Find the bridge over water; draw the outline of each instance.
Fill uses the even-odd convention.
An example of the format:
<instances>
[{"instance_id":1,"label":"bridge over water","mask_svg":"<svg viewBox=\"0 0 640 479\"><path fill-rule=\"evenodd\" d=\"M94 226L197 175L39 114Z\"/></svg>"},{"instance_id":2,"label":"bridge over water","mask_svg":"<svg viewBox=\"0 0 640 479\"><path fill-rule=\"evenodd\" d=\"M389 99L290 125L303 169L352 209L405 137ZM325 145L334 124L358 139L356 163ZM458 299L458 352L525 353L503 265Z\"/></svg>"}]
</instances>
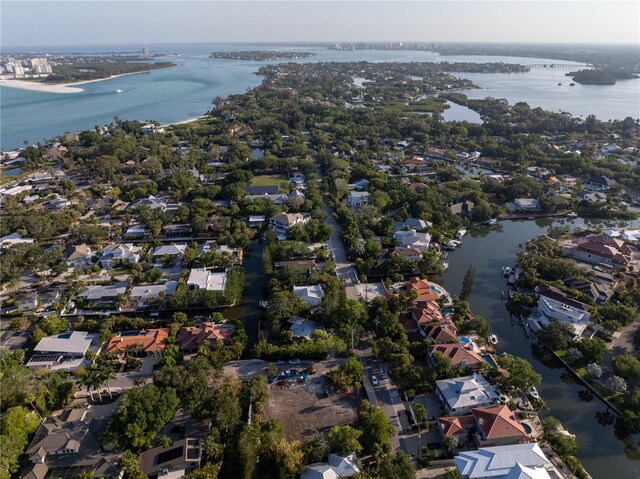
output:
<instances>
[{"instance_id":1,"label":"bridge over water","mask_svg":"<svg viewBox=\"0 0 640 479\"><path fill-rule=\"evenodd\" d=\"M523 66L530 68L566 68L587 67L591 67L591 65L585 64L568 64L552 63L547 64L523 64Z\"/></svg>"}]
</instances>

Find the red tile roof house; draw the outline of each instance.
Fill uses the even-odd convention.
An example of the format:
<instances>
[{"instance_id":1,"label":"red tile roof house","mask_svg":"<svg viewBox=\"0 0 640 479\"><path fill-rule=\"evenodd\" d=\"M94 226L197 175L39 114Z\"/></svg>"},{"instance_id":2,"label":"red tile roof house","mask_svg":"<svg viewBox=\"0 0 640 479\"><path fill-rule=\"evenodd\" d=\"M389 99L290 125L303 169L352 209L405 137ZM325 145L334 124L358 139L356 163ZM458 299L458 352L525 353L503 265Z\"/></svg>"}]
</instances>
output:
<instances>
[{"instance_id":1,"label":"red tile roof house","mask_svg":"<svg viewBox=\"0 0 640 479\"><path fill-rule=\"evenodd\" d=\"M443 438L451 436L458 437L458 445L465 446L472 440L476 447L485 447L507 445L529 442L531 439L520 422L516 418L513 412L505 405L492 406L473 408L470 415L455 417L444 417L438 419L438 430Z\"/></svg>"},{"instance_id":2,"label":"red tile roof house","mask_svg":"<svg viewBox=\"0 0 640 479\"><path fill-rule=\"evenodd\" d=\"M634 251L630 246L626 245L623 241L603 235L592 234L569 245L565 249L565 255L573 258L577 260L592 264L603 264L616 269L626 268L634 255Z\"/></svg>"},{"instance_id":3,"label":"red tile roof house","mask_svg":"<svg viewBox=\"0 0 640 479\"><path fill-rule=\"evenodd\" d=\"M202 345L207 344L212 348L218 341L229 342L235 331L235 326L232 324L216 324L210 322L191 327L184 327L179 330L176 338L176 342L179 348L182 352L187 354L196 353Z\"/></svg>"},{"instance_id":4,"label":"red tile roof house","mask_svg":"<svg viewBox=\"0 0 640 479\"><path fill-rule=\"evenodd\" d=\"M126 332L120 332L109 341L105 351L107 354L114 353L120 356L129 351L151 353L161 352L165 349L169 332L169 328L157 328L138 331Z\"/></svg>"},{"instance_id":5,"label":"red tile roof house","mask_svg":"<svg viewBox=\"0 0 640 479\"><path fill-rule=\"evenodd\" d=\"M449 344L443 344L433 345L428 347L427 359L432 365L434 362L434 353L438 352L451 359L452 367L460 367L464 369L471 370L479 369L486 365L486 363L480 355L474 351L466 348L466 345L461 343L453 343Z\"/></svg>"}]
</instances>

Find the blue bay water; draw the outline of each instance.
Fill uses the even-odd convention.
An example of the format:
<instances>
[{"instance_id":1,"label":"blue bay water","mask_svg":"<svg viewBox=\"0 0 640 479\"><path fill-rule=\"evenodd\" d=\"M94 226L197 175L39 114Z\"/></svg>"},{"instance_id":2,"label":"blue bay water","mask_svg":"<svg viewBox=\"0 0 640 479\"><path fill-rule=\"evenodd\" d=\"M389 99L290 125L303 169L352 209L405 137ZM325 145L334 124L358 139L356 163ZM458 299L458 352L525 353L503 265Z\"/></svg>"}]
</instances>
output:
<instances>
[{"instance_id":1,"label":"blue bay water","mask_svg":"<svg viewBox=\"0 0 640 479\"><path fill-rule=\"evenodd\" d=\"M210 108L212 98L243 92L260 84L261 80L255 73L260 66L269 62L209 59L208 55L213 51L282 48L282 46L256 45L185 44L181 45L148 45L152 52L179 53L179 57L158 58L153 61L173 60L179 67L164 70L121 77L82 85L82 93L55 94L0 87L0 146L5 150L21 146L24 140L34 143L68 131L77 131L112 122L115 115L123 119L156 120L165 123L182 121L205 114ZM458 74L475 82L482 89L465 91L471 98L497 97L505 98L511 103L521 101L553 111L566 111L576 116L594 114L601 119L621 119L628 116L640 118L640 79L628 80L612 86L569 86L570 78L564 76L568 69L536 69L520 74ZM294 46L289 48L313 50L318 56L296 61L305 62L332 61L457 61L521 63L528 64L559 62L552 60L510 57L468 56L447 57L424 51L340 51ZM139 52L142 45L74 47L58 51L98 53L110 51ZM465 109L453 108L444 114L446 120L473 120L478 117Z\"/></svg>"}]
</instances>

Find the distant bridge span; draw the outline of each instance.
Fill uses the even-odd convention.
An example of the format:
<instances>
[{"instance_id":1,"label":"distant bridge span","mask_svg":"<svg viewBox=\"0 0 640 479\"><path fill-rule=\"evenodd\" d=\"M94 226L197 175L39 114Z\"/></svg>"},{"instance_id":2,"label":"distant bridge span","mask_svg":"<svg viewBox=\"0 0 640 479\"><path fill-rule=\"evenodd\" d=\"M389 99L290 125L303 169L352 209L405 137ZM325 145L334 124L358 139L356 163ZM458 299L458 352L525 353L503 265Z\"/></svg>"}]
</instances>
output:
<instances>
[{"instance_id":1,"label":"distant bridge span","mask_svg":"<svg viewBox=\"0 0 640 479\"><path fill-rule=\"evenodd\" d=\"M589 67L592 65L584 64L569 64L551 63L546 64L523 64L523 66L530 68L568 68L585 67Z\"/></svg>"}]
</instances>

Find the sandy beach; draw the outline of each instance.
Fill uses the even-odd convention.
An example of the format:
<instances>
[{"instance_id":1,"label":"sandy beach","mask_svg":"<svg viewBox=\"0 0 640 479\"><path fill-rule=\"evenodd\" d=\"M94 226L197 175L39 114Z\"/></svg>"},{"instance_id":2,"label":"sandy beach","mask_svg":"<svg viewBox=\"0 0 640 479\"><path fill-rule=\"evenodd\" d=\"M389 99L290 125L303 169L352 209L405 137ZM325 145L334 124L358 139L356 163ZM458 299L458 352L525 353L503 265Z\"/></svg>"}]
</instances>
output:
<instances>
[{"instance_id":1,"label":"sandy beach","mask_svg":"<svg viewBox=\"0 0 640 479\"><path fill-rule=\"evenodd\" d=\"M40 82L35 82L23 80L7 79L0 79L0 86L4 86L12 88L22 89L47 93L65 94L82 92L85 89L78 87L81 85L108 80L124 76L133 75L144 73L149 73L160 70L177 67L178 65L145 71L126 73L98 79L76 82L57 84L48 84Z\"/></svg>"}]
</instances>

